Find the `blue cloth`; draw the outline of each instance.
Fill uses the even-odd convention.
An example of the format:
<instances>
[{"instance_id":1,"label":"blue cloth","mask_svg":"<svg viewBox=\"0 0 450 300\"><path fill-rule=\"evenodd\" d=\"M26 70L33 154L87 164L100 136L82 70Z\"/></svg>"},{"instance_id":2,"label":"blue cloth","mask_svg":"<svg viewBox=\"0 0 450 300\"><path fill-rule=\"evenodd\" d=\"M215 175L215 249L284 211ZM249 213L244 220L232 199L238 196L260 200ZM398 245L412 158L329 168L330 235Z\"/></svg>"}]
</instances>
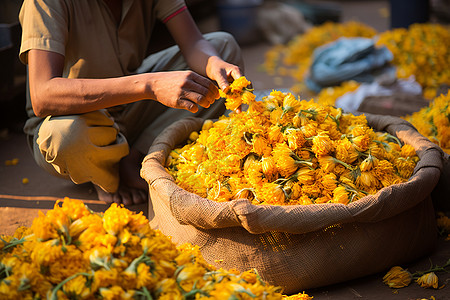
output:
<instances>
[{"instance_id":1,"label":"blue cloth","mask_svg":"<svg viewBox=\"0 0 450 300\"><path fill-rule=\"evenodd\" d=\"M313 54L313 62L310 67L310 71L306 79L306 83L309 89L318 92L325 87L338 85L345 81L354 80L361 82L373 82L377 76L389 71L394 68L388 64L393 58L392 54L385 46L376 48L373 39L357 37L358 38L342 38L317 48Z\"/></svg>"}]
</instances>

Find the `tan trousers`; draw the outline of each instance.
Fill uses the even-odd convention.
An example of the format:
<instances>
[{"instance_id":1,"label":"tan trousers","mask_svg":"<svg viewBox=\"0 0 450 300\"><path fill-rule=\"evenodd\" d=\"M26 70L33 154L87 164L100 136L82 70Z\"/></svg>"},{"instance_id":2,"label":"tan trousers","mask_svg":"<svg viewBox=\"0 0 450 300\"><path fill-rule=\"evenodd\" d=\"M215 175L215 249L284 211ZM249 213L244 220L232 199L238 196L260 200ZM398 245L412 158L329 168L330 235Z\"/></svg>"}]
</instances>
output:
<instances>
[{"instance_id":1,"label":"tan trousers","mask_svg":"<svg viewBox=\"0 0 450 300\"><path fill-rule=\"evenodd\" d=\"M29 139L35 160L44 169L54 175L68 179L78 184L91 182L108 192L115 192L119 184L119 172L118 167L120 160L129 153L129 147L133 147L142 153L146 153L154 139L161 131L174 122L186 117L193 116L208 119L217 118L225 112L223 100L219 100L207 109L200 108L198 112L194 114L184 110L169 108L155 101L145 100L105 110L101 110L79 115L61 116L50 116L44 119ZM187 70L188 67L176 45L167 49L149 56L137 71L138 73L177 70ZM221 32L205 34L205 38L212 43L224 60L244 68L240 49L233 37L227 33Z\"/></svg>"}]
</instances>

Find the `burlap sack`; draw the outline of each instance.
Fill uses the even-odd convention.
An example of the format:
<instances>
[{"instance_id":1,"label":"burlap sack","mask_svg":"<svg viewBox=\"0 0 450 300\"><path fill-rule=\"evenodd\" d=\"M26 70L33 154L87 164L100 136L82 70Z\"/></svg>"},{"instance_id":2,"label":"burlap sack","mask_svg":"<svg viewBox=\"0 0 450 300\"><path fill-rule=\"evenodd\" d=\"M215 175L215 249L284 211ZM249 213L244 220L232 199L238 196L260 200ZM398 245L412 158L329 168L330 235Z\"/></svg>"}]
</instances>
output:
<instances>
[{"instance_id":1,"label":"burlap sack","mask_svg":"<svg viewBox=\"0 0 450 300\"><path fill-rule=\"evenodd\" d=\"M175 243L188 242L199 245L203 255L209 263L227 269L235 268L242 271L254 268L270 284L284 287L284 292L288 294L344 281L383 271L393 266L406 263L429 253L434 249L437 239L435 216L430 194L439 179L442 162L442 150L421 135L407 122L396 117L367 115L368 122L374 129L394 134L401 140L415 147L420 159L413 176L408 182L391 186L348 205L336 204L323 204L304 206L284 206L252 205L246 198L223 203L214 202L183 190L175 184L173 179L164 169L165 160L171 150L186 140L190 132L201 128L203 120L190 118L179 121L169 127L156 139L143 162L141 176L147 180L150 190L149 218L151 226L172 237Z\"/></svg>"}]
</instances>

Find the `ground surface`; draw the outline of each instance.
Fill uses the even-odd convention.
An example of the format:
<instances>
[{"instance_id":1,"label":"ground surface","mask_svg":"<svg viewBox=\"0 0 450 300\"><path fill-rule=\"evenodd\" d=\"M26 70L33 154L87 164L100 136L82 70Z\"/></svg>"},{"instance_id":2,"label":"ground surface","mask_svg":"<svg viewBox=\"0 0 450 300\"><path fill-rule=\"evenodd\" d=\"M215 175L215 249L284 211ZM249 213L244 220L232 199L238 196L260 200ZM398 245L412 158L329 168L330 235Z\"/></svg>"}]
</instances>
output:
<instances>
[{"instance_id":1,"label":"ground surface","mask_svg":"<svg viewBox=\"0 0 450 300\"><path fill-rule=\"evenodd\" d=\"M44 212L52 208L56 200L65 197L83 199L93 211L104 211L108 206L98 200L94 188L89 184L75 185L65 180L53 177L42 170L36 165L29 151L25 136L21 131L22 119L4 129L0 128L0 234L10 234L20 225L29 226L39 210ZM449 274L440 275L440 285L444 287L438 290L424 289L415 284L403 289L393 290L382 283L383 273L318 289L305 291L316 299L421 299L433 296L437 299L450 299L450 280ZM264 53L271 47L266 43L262 42L257 44L243 46L243 52L246 65L246 75L253 83L255 90L278 89L289 88L291 83L289 79L275 80L261 71L260 67L264 59ZM367 23L379 30L386 30L389 24L386 15L388 1L333 1L341 4L343 21L352 19ZM450 242L440 238L436 250L429 255L404 266L412 271L428 269L430 261L435 264L444 264L450 257ZM147 213L147 205L139 205L128 208L135 211ZM18 165L6 165L4 162L18 157ZM24 178L28 179L28 183L23 183Z\"/></svg>"}]
</instances>

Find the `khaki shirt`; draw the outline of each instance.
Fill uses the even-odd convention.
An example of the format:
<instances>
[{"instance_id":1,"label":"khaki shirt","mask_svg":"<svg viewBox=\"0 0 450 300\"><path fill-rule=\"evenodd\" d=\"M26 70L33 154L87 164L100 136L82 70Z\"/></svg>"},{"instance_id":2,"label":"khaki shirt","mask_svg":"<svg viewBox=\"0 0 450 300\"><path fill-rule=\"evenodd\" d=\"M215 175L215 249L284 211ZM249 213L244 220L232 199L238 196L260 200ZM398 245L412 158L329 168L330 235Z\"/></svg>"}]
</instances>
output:
<instances>
[{"instance_id":1,"label":"khaki shirt","mask_svg":"<svg viewBox=\"0 0 450 300\"><path fill-rule=\"evenodd\" d=\"M123 0L122 16L118 27L114 18L106 3L102 0L24 0L19 16L22 27L22 39L19 57L22 62L27 65L27 52L32 49L38 49L50 51L61 54L66 58L62 77L73 78L100 78L117 77L132 74L141 64L145 56L154 24L156 19L163 21L185 7L185 0ZM34 117L29 99L27 99L27 110L30 117ZM32 130L31 126L26 126L25 131L33 135Z\"/></svg>"}]
</instances>

